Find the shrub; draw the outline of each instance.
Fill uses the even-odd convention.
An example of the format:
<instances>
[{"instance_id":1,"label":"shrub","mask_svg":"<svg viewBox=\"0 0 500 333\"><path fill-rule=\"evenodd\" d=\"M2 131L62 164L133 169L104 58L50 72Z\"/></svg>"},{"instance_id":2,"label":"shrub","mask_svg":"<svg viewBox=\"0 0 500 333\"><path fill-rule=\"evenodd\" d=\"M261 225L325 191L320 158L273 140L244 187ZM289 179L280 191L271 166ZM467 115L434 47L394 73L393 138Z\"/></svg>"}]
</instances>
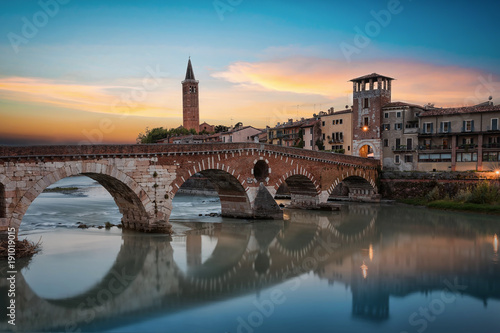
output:
<instances>
[{"instance_id":1,"label":"shrub","mask_svg":"<svg viewBox=\"0 0 500 333\"><path fill-rule=\"evenodd\" d=\"M439 200L441 199L440 190L439 192L439 187L436 185L430 192L426 194L426 199L429 201L434 201Z\"/></svg>"}]
</instances>

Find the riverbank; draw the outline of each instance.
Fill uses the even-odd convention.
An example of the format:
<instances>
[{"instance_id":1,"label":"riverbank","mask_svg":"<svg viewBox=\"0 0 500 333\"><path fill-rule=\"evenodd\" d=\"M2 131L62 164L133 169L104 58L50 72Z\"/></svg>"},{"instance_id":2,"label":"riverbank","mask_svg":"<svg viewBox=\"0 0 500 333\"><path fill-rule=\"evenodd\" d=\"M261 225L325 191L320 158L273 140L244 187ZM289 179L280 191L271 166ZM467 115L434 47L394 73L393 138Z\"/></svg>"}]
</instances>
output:
<instances>
[{"instance_id":1,"label":"riverbank","mask_svg":"<svg viewBox=\"0 0 500 333\"><path fill-rule=\"evenodd\" d=\"M500 205L483 204L469 203L457 202L450 200L442 200L428 201L424 198L414 198L410 199L403 199L397 200L397 202L417 206L424 206L433 209L445 210L466 212L470 212L486 214L500 215Z\"/></svg>"}]
</instances>

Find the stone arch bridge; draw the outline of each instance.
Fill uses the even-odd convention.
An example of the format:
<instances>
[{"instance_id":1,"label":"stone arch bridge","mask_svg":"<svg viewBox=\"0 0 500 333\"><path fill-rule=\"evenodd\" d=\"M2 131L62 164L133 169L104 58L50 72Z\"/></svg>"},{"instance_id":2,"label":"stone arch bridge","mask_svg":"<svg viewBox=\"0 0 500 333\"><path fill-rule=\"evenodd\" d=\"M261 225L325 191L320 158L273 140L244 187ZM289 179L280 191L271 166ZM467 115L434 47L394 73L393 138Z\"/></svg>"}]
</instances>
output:
<instances>
[{"instance_id":1,"label":"stone arch bridge","mask_svg":"<svg viewBox=\"0 0 500 333\"><path fill-rule=\"evenodd\" d=\"M184 182L196 173L200 173L211 181L219 194L223 216L241 218L282 219L282 211L273 199L280 185L286 183L291 193L292 205L307 208L314 208L326 201L334 189L341 183L348 188L350 197L366 197L374 199L378 198L376 183L379 160L253 143L221 143L215 144L169 145L105 145L69 146L0 147L0 231L4 232L9 226L18 229L29 206L45 188L61 179L76 175L85 175L97 181L110 192L123 216L122 221L124 228L152 232L170 232L169 218L172 208L172 199Z\"/></svg>"}]
</instances>

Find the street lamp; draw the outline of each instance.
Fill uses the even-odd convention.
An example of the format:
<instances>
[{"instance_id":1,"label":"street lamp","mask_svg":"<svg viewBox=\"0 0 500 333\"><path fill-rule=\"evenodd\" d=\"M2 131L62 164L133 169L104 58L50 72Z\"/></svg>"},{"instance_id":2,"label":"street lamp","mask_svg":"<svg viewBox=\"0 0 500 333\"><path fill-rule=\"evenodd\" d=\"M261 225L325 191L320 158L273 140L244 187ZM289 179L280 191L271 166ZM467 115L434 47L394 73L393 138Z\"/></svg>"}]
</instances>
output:
<instances>
[{"instance_id":1,"label":"street lamp","mask_svg":"<svg viewBox=\"0 0 500 333\"><path fill-rule=\"evenodd\" d=\"M368 131L368 125L367 127L366 125L362 127L362 129L364 132Z\"/></svg>"}]
</instances>

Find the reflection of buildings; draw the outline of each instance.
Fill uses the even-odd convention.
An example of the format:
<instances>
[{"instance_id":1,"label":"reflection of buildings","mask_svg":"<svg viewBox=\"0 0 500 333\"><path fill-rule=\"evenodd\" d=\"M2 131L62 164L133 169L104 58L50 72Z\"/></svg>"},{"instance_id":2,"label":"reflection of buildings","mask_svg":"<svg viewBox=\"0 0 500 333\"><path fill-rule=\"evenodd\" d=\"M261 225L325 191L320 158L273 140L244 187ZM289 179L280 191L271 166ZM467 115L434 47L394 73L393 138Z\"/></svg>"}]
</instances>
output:
<instances>
[{"instance_id":1,"label":"reflection of buildings","mask_svg":"<svg viewBox=\"0 0 500 333\"><path fill-rule=\"evenodd\" d=\"M425 212L418 215L410 209L406 215L398 216L398 223L391 224L388 218L395 212L368 205L350 205L340 212L332 213L291 210L286 213L291 220L256 224L233 224L229 222L187 232L185 250L189 268L185 273L178 268L171 244L162 237L124 232L122 248L108 274L93 288L80 296L59 300L47 300L39 298L24 281L20 273L17 282L19 311L17 315L20 330L30 331L51 330L63 327L69 322L83 329L101 330L124 324L122 320L140 321L247 294L255 293L310 271L310 267L304 265L305 261L316 260L315 276L349 286L352 292L352 312L355 317L373 320L385 320L390 314L389 297L446 288L444 281L454 281L456 276L467 288L464 293L486 301L490 298L500 299L500 271L498 263L498 244L497 229L444 214L435 218L444 217L439 225L425 224ZM203 260L202 237L208 235L219 240L208 259ZM367 268L365 278L361 267L364 262ZM117 280L117 273L126 276L121 280ZM88 303L88 299L98 299L93 303ZM2 278L0 288L7 282ZM0 331L7 327L2 322Z\"/></svg>"}]
</instances>

